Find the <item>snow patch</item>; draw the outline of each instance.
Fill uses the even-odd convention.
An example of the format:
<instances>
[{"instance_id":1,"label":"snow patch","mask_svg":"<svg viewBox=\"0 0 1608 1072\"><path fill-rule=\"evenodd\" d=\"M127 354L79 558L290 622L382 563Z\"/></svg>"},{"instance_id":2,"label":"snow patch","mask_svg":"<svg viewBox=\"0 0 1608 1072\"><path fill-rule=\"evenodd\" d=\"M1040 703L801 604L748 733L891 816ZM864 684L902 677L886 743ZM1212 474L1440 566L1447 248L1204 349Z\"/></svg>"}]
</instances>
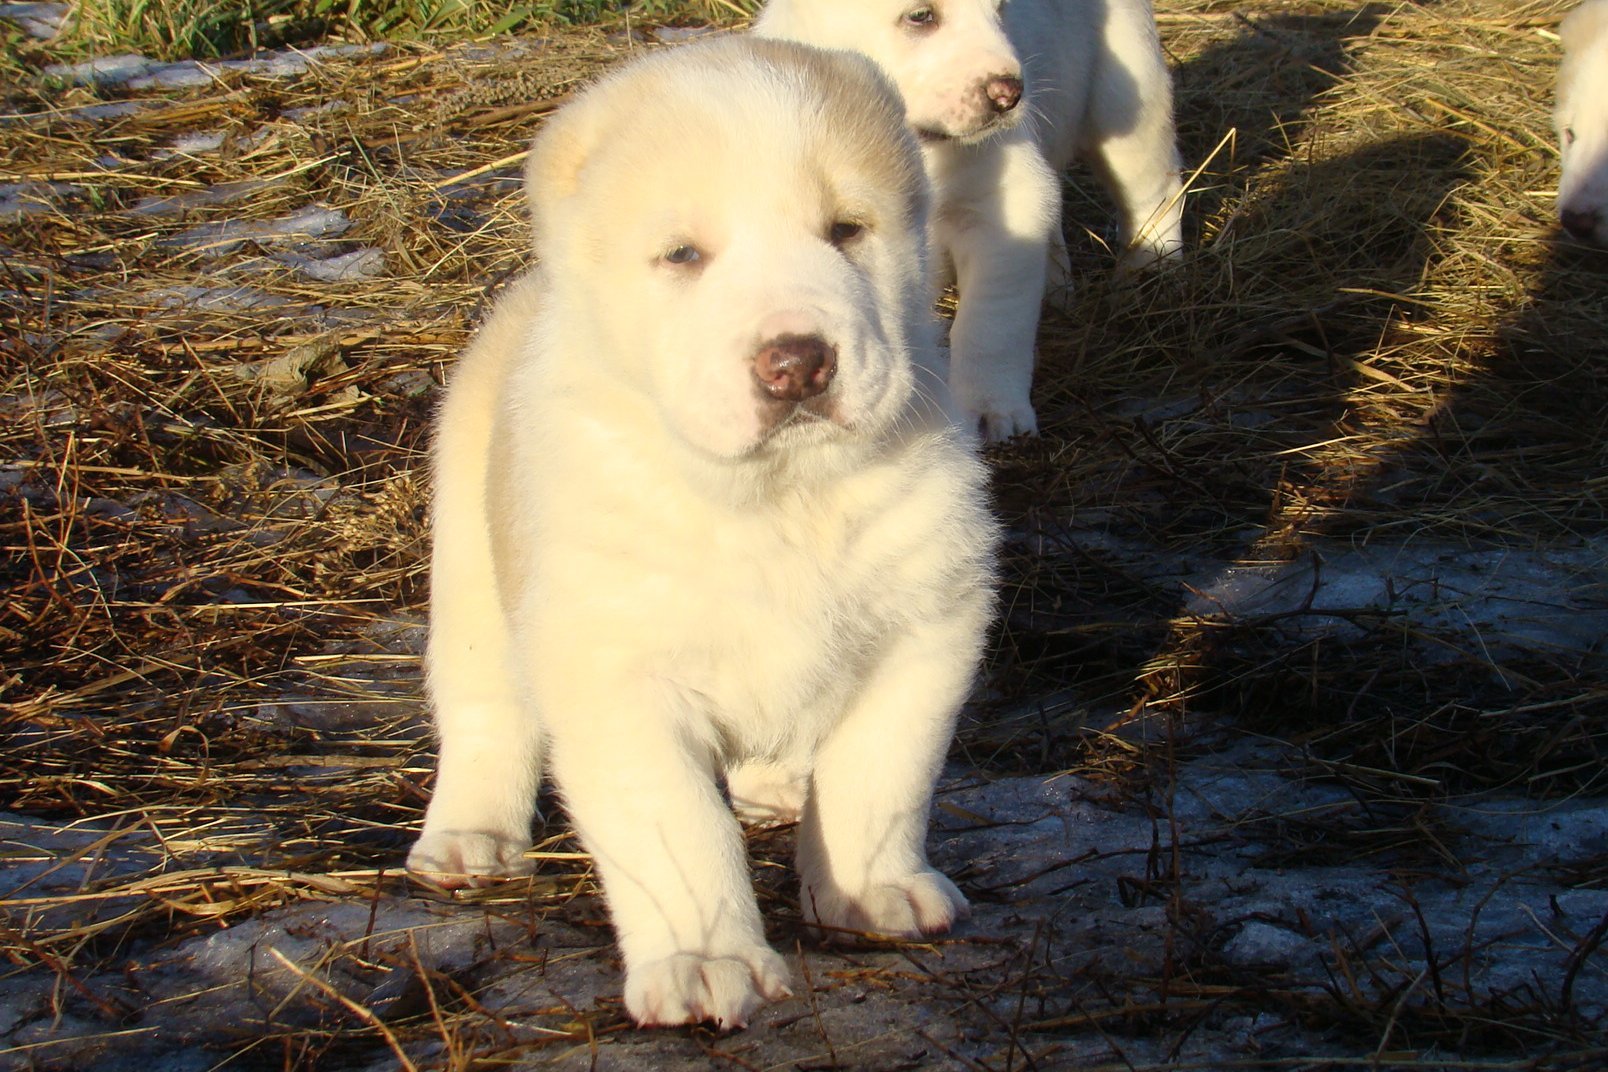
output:
<instances>
[{"instance_id":1,"label":"snow patch","mask_svg":"<svg viewBox=\"0 0 1608 1072\"><path fill-rule=\"evenodd\" d=\"M335 57L348 58L364 55L377 56L389 50L382 42L366 45L339 45L321 46L299 51L274 52L244 60L160 62L135 53L96 58L72 64L52 64L44 68L44 75L76 83L130 89L179 88L211 84L228 75L244 75L281 79L300 76L323 59Z\"/></svg>"},{"instance_id":2,"label":"snow patch","mask_svg":"<svg viewBox=\"0 0 1608 1072\"><path fill-rule=\"evenodd\" d=\"M248 242L294 238L326 238L342 234L352 226L352 220L340 210L311 204L288 216L263 221L229 220L204 223L180 233L160 239L156 244L161 247L194 249L214 257L236 252Z\"/></svg>"},{"instance_id":3,"label":"snow patch","mask_svg":"<svg viewBox=\"0 0 1608 1072\"><path fill-rule=\"evenodd\" d=\"M1185 614L1246 620L1275 619L1300 634L1344 630L1354 617L1387 614L1409 621L1419 630L1469 636L1487 650L1525 649L1600 656L1603 637L1608 634L1608 542L1600 538L1562 549L1469 549L1430 543L1341 547L1325 546L1292 562L1230 566L1198 579L1185 606Z\"/></svg>"},{"instance_id":4,"label":"snow patch","mask_svg":"<svg viewBox=\"0 0 1608 1072\"><path fill-rule=\"evenodd\" d=\"M60 3L0 3L0 18L14 22L28 35L41 39L51 39L64 28L68 21L70 10L69 5Z\"/></svg>"}]
</instances>

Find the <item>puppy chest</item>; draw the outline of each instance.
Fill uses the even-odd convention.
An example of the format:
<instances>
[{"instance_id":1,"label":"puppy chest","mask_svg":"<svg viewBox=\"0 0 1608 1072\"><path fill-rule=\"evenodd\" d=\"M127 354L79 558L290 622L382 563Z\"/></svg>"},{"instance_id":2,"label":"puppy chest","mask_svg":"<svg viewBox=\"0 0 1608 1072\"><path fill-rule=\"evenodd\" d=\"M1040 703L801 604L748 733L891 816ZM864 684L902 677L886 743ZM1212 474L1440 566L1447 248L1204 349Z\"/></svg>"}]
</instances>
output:
<instances>
[{"instance_id":1,"label":"puppy chest","mask_svg":"<svg viewBox=\"0 0 1608 1072\"><path fill-rule=\"evenodd\" d=\"M617 546L576 546L546 559L546 585L554 598L542 601L546 622L540 633L553 648L572 650L587 643L611 648L609 662L622 671L674 683L687 694L706 698L713 716L791 721L851 690L905 624L912 600L896 583L900 572L889 564L849 553L850 544L816 533L766 540L740 530L689 541L663 539Z\"/></svg>"},{"instance_id":2,"label":"puppy chest","mask_svg":"<svg viewBox=\"0 0 1608 1072\"><path fill-rule=\"evenodd\" d=\"M666 620L676 622L670 673L730 705L788 707L805 704L845 679L857 677L899 626L875 579L831 562L806 559L790 562L781 554L763 563L738 558L713 563L697 577L667 578L660 606Z\"/></svg>"}]
</instances>

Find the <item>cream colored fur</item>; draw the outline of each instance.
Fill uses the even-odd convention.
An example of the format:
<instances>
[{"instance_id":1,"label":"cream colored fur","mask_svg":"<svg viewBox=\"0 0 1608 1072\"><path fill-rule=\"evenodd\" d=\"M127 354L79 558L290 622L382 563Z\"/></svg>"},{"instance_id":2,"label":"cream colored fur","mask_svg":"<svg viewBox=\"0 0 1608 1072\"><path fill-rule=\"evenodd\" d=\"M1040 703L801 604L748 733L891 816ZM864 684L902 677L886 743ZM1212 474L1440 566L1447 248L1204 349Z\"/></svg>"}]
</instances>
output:
<instances>
[{"instance_id":1,"label":"cream colored fur","mask_svg":"<svg viewBox=\"0 0 1608 1072\"><path fill-rule=\"evenodd\" d=\"M1060 173L1076 157L1095 168L1118 206L1126 245L1120 264L1130 270L1181 252L1182 189L1172 110L1171 80L1161 51L1150 0L830 0L769 0L754 28L763 35L864 52L884 68L904 96L911 123L923 136L924 158L935 188L934 236L960 297L951 333L952 388L964 412L990 440L1037 431L1030 395L1036 331L1046 285L1060 289L1070 284L1061 225ZM1001 113L985 92L992 78L1015 74L1026 87L1020 103Z\"/></svg>"},{"instance_id":2,"label":"cream colored fur","mask_svg":"<svg viewBox=\"0 0 1608 1072\"><path fill-rule=\"evenodd\" d=\"M1558 74L1554 120L1560 140L1561 170L1557 200L1559 216L1566 229L1578 239L1608 247L1608 0L1586 0L1571 12L1559 29L1565 53Z\"/></svg>"},{"instance_id":3,"label":"cream colored fur","mask_svg":"<svg viewBox=\"0 0 1608 1072\"><path fill-rule=\"evenodd\" d=\"M924 842L933 785L973 677L992 608L991 562L996 539L973 442L947 414L925 268L926 182L896 94L863 58L738 37L656 53L606 78L556 115L535 142L528 171L539 267L507 292L452 376L437 432L428 684L441 740L439 780L408 866L456 885L525 872L540 766L549 765L575 829L595 859L626 964L625 1004L638 1023L743 1025L759 1003L788 993L788 969L765 940L737 821L721 785L756 814L801 813L797 860L805 918L828 927L910 936L942 932L967 912L964 897L926 862ZM835 348L835 372L824 392L803 401L773 398L757 380L767 348L801 338Z\"/></svg>"}]
</instances>

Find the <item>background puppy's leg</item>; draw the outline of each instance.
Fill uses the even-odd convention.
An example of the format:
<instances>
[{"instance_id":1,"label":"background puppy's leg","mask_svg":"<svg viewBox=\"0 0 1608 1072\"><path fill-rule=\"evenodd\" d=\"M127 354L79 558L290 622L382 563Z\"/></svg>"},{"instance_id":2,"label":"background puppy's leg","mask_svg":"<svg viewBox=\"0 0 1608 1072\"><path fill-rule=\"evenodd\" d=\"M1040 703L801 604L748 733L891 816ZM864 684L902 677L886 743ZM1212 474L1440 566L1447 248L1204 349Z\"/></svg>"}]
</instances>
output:
<instances>
[{"instance_id":1,"label":"background puppy's leg","mask_svg":"<svg viewBox=\"0 0 1608 1072\"><path fill-rule=\"evenodd\" d=\"M1074 285L1069 254L1062 229L1058 225L1050 237L1047 258L1046 300L1063 312L1073 309Z\"/></svg>"},{"instance_id":2,"label":"background puppy's leg","mask_svg":"<svg viewBox=\"0 0 1608 1072\"><path fill-rule=\"evenodd\" d=\"M955 718L971 687L986 615L980 606L961 609L952 619L922 627L901 640L820 750L800 828L798 856L804 918L831 927L909 937L940 933L968 914L967 902L952 882L927 864L925 842L932 792L952 736Z\"/></svg>"},{"instance_id":3,"label":"background puppy's leg","mask_svg":"<svg viewBox=\"0 0 1608 1072\"><path fill-rule=\"evenodd\" d=\"M1095 62L1087 116L1082 133L1085 160L1096 170L1118 206L1126 247L1118 266L1127 271L1181 254L1182 187L1172 106L1172 83L1159 42L1150 4L1130 1L1110 3L1100 52Z\"/></svg>"},{"instance_id":4,"label":"background puppy's leg","mask_svg":"<svg viewBox=\"0 0 1608 1072\"><path fill-rule=\"evenodd\" d=\"M978 156L969 171L953 176L957 189L945 191L945 203L936 223L938 242L954 263L959 299L951 334L951 388L957 402L989 442L1038 431L1030 399L1035 337L1044 293L1050 240L1060 226L1060 191L1058 179L1035 146L1024 137L1002 142L994 152Z\"/></svg>"},{"instance_id":5,"label":"background puppy's leg","mask_svg":"<svg viewBox=\"0 0 1608 1072\"><path fill-rule=\"evenodd\" d=\"M761 1001L789 994L784 960L766 945L740 826L718 790L711 749L688 728L694 720L680 717L687 709L664 688L617 689L618 669L568 674L573 680L544 683L545 701L564 716L553 720L552 767L578 834L595 859L626 964L626 1008L641 1026L708 1020L723 1028L741 1027Z\"/></svg>"}]
</instances>

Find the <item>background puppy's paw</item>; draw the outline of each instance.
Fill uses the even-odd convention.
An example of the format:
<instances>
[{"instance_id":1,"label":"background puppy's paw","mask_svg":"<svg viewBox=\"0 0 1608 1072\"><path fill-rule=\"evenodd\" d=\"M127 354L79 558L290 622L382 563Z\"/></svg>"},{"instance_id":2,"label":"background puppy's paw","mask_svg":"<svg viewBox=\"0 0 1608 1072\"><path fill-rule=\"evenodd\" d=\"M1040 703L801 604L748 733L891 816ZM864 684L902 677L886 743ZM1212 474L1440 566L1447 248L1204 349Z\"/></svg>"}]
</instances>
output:
<instances>
[{"instance_id":1,"label":"background puppy's paw","mask_svg":"<svg viewBox=\"0 0 1608 1072\"><path fill-rule=\"evenodd\" d=\"M1014 403L991 397L982 392L967 391L957 387L955 393L960 409L969 425L976 429L982 439L989 443L1002 442L1018 435L1037 435L1036 414L1031 405L1024 399Z\"/></svg>"},{"instance_id":2,"label":"background puppy's paw","mask_svg":"<svg viewBox=\"0 0 1608 1072\"><path fill-rule=\"evenodd\" d=\"M1012 410L998 409L983 409L978 416L978 431L981 438L988 443L1003 442L1017 435L1037 435L1036 415L1029 405Z\"/></svg>"},{"instance_id":3,"label":"background puppy's paw","mask_svg":"<svg viewBox=\"0 0 1608 1072\"><path fill-rule=\"evenodd\" d=\"M935 870L928 869L897 882L874 886L860 894L852 895L829 887L817 886L806 890L804 908L805 918L829 927L896 937L915 938L943 933L971 913L965 897L948 878Z\"/></svg>"},{"instance_id":4,"label":"background puppy's paw","mask_svg":"<svg viewBox=\"0 0 1608 1072\"><path fill-rule=\"evenodd\" d=\"M771 949L760 945L745 952L719 956L683 952L637 967L628 967L625 994L626 1007L639 1026L664 1026L703 1021L713 1022L721 1031L745 1027L750 1014L765 1000L777 1000L791 995L785 961Z\"/></svg>"},{"instance_id":5,"label":"background puppy's paw","mask_svg":"<svg viewBox=\"0 0 1608 1072\"><path fill-rule=\"evenodd\" d=\"M1075 314L1078 308L1077 303L1079 296L1079 292L1073 284L1060 284L1053 282L1046 286L1044 302L1048 307L1062 314L1067 315Z\"/></svg>"},{"instance_id":6,"label":"background puppy's paw","mask_svg":"<svg viewBox=\"0 0 1608 1072\"><path fill-rule=\"evenodd\" d=\"M1183 257L1183 248L1180 242L1141 241L1130 246L1122 252L1117 262L1117 275L1119 279L1152 270L1167 263L1178 261Z\"/></svg>"},{"instance_id":7,"label":"background puppy's paw","mask_svg":"<svg viewBox=\"0 0 1608 1072\"><path fill-rule=\"evenodd\" d=\"M447 830L423 833L406 858L408 870L428 876L440 885L451 888L485 884L496 879L521 877L532 872L535 863L523 855L530 846L529 839L516 839L488 832Z\"/></svg>"}]
</instances>

